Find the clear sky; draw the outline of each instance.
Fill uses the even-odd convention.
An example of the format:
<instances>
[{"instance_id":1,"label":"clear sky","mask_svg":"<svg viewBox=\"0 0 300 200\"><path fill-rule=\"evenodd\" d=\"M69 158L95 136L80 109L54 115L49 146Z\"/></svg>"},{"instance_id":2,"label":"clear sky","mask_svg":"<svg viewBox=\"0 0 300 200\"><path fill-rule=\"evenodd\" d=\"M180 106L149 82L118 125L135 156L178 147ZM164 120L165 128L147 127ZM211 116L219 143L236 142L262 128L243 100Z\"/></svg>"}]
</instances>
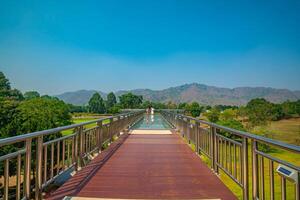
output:
<instances>
[{"instance_id":1,"label":"clear sky","mask_svg":"<svg viewBox=\"0 0 300 200\"><path fill-rule=\"evenodd\" d=\"M245 0L231 1L169 0L79 1L30 1L0 0L0 70L4 72L10 80L13 86L23 91L30 90L36 90L42 93L54 94L81 89L95 89L107 92L113 90L141 88L159 89L194 82L223 87L254 86L262 86L300 90L300 0L290 1L286 0L278 1Z\"/></svg>"}]
</instances>

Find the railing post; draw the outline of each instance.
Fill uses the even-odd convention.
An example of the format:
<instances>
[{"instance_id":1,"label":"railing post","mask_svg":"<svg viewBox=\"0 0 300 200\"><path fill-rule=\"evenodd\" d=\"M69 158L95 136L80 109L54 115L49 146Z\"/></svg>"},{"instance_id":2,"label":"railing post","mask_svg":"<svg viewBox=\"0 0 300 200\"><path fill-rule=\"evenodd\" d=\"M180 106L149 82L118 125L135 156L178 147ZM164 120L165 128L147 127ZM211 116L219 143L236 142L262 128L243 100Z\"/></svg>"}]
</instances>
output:
<instances>
[{"instance_id":1,"label":"railing post","mask_svg":"<svg viewBox=\"0 0 300 200\"><path fill-rule=\"evenodd\" d=\"M110 142L108 143L112 143L113 139L113 118L110 118L109 121L108 129L109 137Z\"/></svg>"},{"instance_id":2,"label":"railing post","mask_svg":"<svg viewBox=\"0 0 300 200\"><path fill-rule=\"evenodd\" d=\"M31 149L32 139L30 138L28 139L26 139L25 148L26 148L25 159L25 163L24 180L24 195L26 199L30 199L30 194L31 176Z\"/></svg>"},{"instance_id":3,"label":"railing post","mask_svg":"<svg viewBox=\"0 0 300 200\"><path fill-rule=\"evenodd\" d=\"M79 169L79 158L78 154L79 156L78 149L78 143L80 135L80 131L77 127L76 133L77 132L75 137L74 138L74 156L75 166L75 170L78 171Z\"/></svg>"},{"instance_id":4,"label":"railing post","mask_svg":"<svg viewBox=\"0 0 300 200\"><path fill-rule=\"evenodd\" d=\"M196 121L195 124L195 146L196 144L195 150L198 155L199 153L199 124L200 126L199 122Z\"/></svg>"},{"instance_id":5,"label":"railing post","mask_svg":"<svg viewBox=\"0 0 300 200\"><path fill-rule=\"evenodd\" d=\"M259 198L258 191L259 191L258 178L258 157L256 153L257 148L257 144L256 140L252 139L251 152L252 150L252 196L255 200Z\"/></svg>"},{"instance_id":6,"label":"railing post","mask_svg":"<svg viewBox=\"0 0 300 200\"><path fill-rule=\"evenodd\" d=\"M36 169L35 186L35 199L37 200L42 199L42 162L43 144L43 136L39 136L37 139L36 150Z\"/></svg>"},{"instance_id":7,"label":"railing post","mask_svg":"<svg viewBox=\"0 0 300 200\"><path fill-rule=\"evenodd\" d=\"M102 150L102 121L100 121L98 122L97 123L98 128L97 133L97 145L99 149L99 154Z\"/></svg>"},{"instance_id":8,"label":"railing post","mask_svg":"<svg viewBox=\"0 0 300 200\"><path fill-rule=\"evenodd\" d=\"M83 127L84 126L80 126L78 129L79 143L79 159L78 163L79 162L78 166L80 169L83 165L84 148L84 142L85 144L84 140Z\"/></svg>"},{"instance_id":9,"label":"railing post","mask_svg":"<svg viewBox=\"0 0 300 200\"><path fill-rule=\"evenodd\" d=\"M213 170L216 172L214 173L219 173L218 166L217 167L218 157L218 146L216 132L216 128L212 126L211 127L211 143L212 149L211 147L212 155L212 164Z\"/></svg>"},{"instance_id":10,"label":"railing post","mask_svg":"<svg viewBox=\"0 0 300 200\"><path fill-rule=\"evenodd\" d=\"M243 200L248 200L249 198L249 180L248 161L248 139L245 137L243 137L243 143L242 141L243 147L242 145L243 161L243 193Z\"/></svg>"}]
</instances>

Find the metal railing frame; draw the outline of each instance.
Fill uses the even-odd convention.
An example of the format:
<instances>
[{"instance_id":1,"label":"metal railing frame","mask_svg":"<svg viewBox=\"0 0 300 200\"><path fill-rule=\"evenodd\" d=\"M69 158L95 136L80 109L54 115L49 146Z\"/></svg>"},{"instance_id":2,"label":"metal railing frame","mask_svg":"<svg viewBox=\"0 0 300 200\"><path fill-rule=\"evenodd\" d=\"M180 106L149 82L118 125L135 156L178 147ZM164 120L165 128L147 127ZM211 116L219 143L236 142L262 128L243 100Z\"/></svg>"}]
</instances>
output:
<instances>
[{"instance_id":1,"label":"metal railing frame","mask_svg":"<svg viewBox=\"0 0 300 200\"><path fill-rule=\"evenodd\" d=\"M0 139L0 148L10 145L19 145L24 142L24 146L19 150L7 154L0 157L0 162L4 162L4 183L3 187L4 193L2 199L6 200L11 199L9 192L9 167L10 161L16 159L16 182L15 199L42 199L42 193L44 188L54 181L63 173L70 169L79 170L86 164L85 160L91 160L96 155L101 153L103 143L111 143L114 136L119 136L121 131L125 130L133 123L140 118L144 111L142 110L136 110L117 115L87 122L30 133L8 138ZM73 130L72 134L47 141L42 140L46 136L55 134L65 130ZM35 164L34 177L31 172L32 164L33 146L35 149L35 156L34 160ZM85 129L85 125L95 124L93 128ZM23 176L23 189L21 190L22 174ZM22 162L25 168L22 171ZM103 121L109 121L109 123L103 123ZM34 192L34 198L32 195Z\"/></svg>"},{"instance_id":2,"label":"metal railing frame","mask_svg":"<svg viewBox=\"0 0 300 200\"><path fill-rule=\"evenodd\" d=\"M255 200L259 199L261 200L265 199L265 181L264 164L266 160L269 162L269 175L270 183L269 187L271 200L275 199L274 185L275 181L274 176L275 175L274 166L280 164L290 167L298 172L298 182L295 183L295 192L294 196L296 200L300 200L300 167L289 162L278 158L266 153L259 149L259 144L265 144L279 149L298 154L300 154L300 147L295 145L288 144L275 140L246 132L241 131L222 126L217 124L201 120L178 113L171 110L159 110L163 117L176 127L177 131L190 143L192 141L195 145L195 151L199 154L203 154L209 158L211 162L211 169L218 174L220 169L237 184L243 191L243 200L253 199ZM281 199L285 200L287 198L286 189L286 182L289 180L282 176L281 177ZM236 137L236 139L224 136L220 131L224 131L232 136ZM249 181L250 177L252 180L252 189L251 198L249 192L250 188ZM250 161L252 165L251 177L250 174ZM251 158L249 163L248 154Z\"/></svg>"}]
</instances>

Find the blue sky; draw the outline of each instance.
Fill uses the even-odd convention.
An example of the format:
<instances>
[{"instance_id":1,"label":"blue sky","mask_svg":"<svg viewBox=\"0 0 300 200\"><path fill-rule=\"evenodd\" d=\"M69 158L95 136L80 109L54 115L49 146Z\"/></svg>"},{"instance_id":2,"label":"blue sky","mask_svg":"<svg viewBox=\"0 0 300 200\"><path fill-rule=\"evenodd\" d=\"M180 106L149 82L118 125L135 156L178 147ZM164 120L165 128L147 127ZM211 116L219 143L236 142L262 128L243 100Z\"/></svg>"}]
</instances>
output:
<instances>
[{"instance_id":1,"label":"blue sky","mask_svg":"<svg viewBox=\"0 0 300 200\"><path fill-rule=\"evenodd\" d=\"M193 1L189 0L181 1L169 0L105 1L11 1L0 0L0 68L9 78L13 86L23 91L36 90L42 93L54 94L81 89L95 89L107 92L116 90L142 88L159 89L194 82L223 87L260 86L300 90L300 1L252 1Z\"/></svg>"}]
</instances>

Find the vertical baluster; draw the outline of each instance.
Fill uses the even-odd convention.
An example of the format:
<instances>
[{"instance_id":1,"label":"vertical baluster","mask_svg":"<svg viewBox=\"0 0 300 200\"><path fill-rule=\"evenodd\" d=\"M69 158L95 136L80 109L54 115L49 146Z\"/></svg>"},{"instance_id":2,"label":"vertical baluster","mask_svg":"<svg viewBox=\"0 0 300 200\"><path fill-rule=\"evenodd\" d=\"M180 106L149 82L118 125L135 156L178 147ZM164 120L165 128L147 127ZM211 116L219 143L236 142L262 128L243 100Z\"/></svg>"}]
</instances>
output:
<instances>
[{"instance_id":1,"label":"vertical baluster","mask_svg":"<svg viewBox=\"0 0 300 200\"><path fill-rule=\"evenodd\" d=\"M232 144L229 140L228 145L229 143L229 171L231 175L232 173Z\"/></svg>"},{"instance_id":2,"label":"vertical baluster","mask_svg":"<svg viewBox=\"0 0 300 200\"><path fill-rule=\"evenodd\" d=\"M44 148L44 183L48 182L47 181L47 175L48 171L47 166L47 145L45 145Z\"/></svg>"},{"instance_id":3,"label":"vertical baluster","mask_svg":"<svg viewBox=\"0 0 300 200\"><path fill-rule=\"evenodd\" d=\"M263 156L260 156L260 178L261 192L260 199L263 200L265 199L265 191L264 176L264 160Z\"/></svg>"},{"instance_id":4,"label":"vertical baluster","mask_svg":"<svg viewBox=\"0 0 300 200\"><path fill-rule=\"evenodd\" d=\"M57 169L56 170L58 175L60 171L60 141L58 141L57 144Z\"/></svg>"},{"instance_id":5,"label":"vertical baluster","mask_svg":"<svg viewBox=\"0 0 300 200\"><path fill-rule=\"evenodd\" d=\"M71 140L67 140L67 166L69 167L71 165L70 152L70 144Z\"/></svg>"},{"instance_id":6,"label":"vertical baluster","mask_svg":"<svg viewBox=\"0 0 300 200\"><path fill-rule=\"evenodd\" d=\"M282 175L281 177L281 200L285 200L286 198L286 180Z\"/></svg>"},{"instance_id":7,"label":"vertical baluster","mask_svg":"<svg viewBox=\"0 0 300 200\"><path fill-rule=\"evenodd\" d=\"M225 164L224 168L228 171L228 148L227 141L225 138L224 142L225 140Z\"/></svg>"},{"instance_id":8,"label":"vertical baluster","mask_svg":"<svg viewBox=\"0 0 300 200\"><path fill-rule=\"evenodd\" d=\"M37 140L36 149L36 163L35 185L35 199L37 200L42 199L42 162L43 144L43 136L39 136L36 140Z\"/></svg>"},{"instance_id":9,"label":"vertical baluster","mask_svg":"<svg viewBox=\"0 0 300 200\"><path fill-rule=\"evenodd\" d=\"M237 172L236 174L237 169L236 154L236 144L233 144L233 174L234 178L238 179L237 178Z\"/></svg>"},{"instance_id":10,"label":"vertical baluster","mask_svg":"<svg viewBox=\"0 0 300 200\"><path fill-rule=\"evenodd\" d=\"M4 162L4 198L3 196L4 200L8 200L9 196L8 197L9 193L9 159L5 159Z\"/></svg>"},{"instance_id":11,"label":"vertical baluster","mask_svg":"<svg viewBox=\"0 0 300 200\"><path fill-rule=\"evenodd\" d=\"M65 140L63 140L62 143L62 168L64 171L65 167Z\"/></svg>"},{"instance_id":12,"label":"vertical baluster","mask_svg":"<svg viewBox=\"0 0 300 200\"><path fill-rule=\"evenodd\" d=\"M239 157L240 171L240 178L241 184L243 181L243 165L242 161L243 159L242 150L242 146L240 146L239 151Z\"/></svg>"},{"instance_id":13,"label":"vertical baluster","mask_svg":"<svg viewBox=\"0 0 300 200\"><path fill-rule=\"evenodd\" d=\"M242 148L243 159L242 164L243 162L243 200L248 200L249 196L249 191L248 184L249 180L248 165L248 141L246 137L244 137L243 140L242 144L243 150Z\"/></svg>"},{"instance_id":14,"label":"vertical baluster","mask_svg":"<svg viewBox=\"0 0 300 200\"><path fill-rule=\"evenodd\" d=\"M252 143L252 187L253 193L252 191L253 198L258 199L259 197L259 191L258 174L258 156L256 152L257 148L257 143L253 138Z\"/></svg>"},{"instance_id":15,"label":"vertical baluster","mask_svg":"<svg viewBox=\"0 0 300 200\"><path fill-rule=\"evenodd\" d=\"M274 164L272 160L269 160L269 169L270 185L270 199L273 200L275 199L274 194Z\"/></svg>"},{"instance_id":16,"label":"vertical baluster","mask_svg":"<svg viewBox=\"0 0 300 200\"><path fill-rule=\"evenodd\" d=\"M22 199L21 198L21 187L20 189L21 181L21 154L18 154L17 159L17 170L16 179L17 177L16 182L16 200Z\"/></svg>"},{"instance_id":17,"label":"vertical baluster","mask_svg":"<svg viewBox=\"0 0 300 200\"><path fill-rule=\"evenodd\" d=\"M53 172L54 168L54 143L51 143L51 165L50 174L51 180L54 176L54 170Z\"/></svg>"},{"instance_id":18,"label":"vertical baluster","mask_svg":"<svg viewBox=\"0 0 300 200\"><path fill-rule=\"evenodd\" d=\"M31 147L32 139L30 138L28 139L26 139L25 148L26 148L25 159L25 164L24 181L24 190L23 188L25 198L28 199L30 199L30 194L31 176Z\"/></svg>"}]
</instances>

